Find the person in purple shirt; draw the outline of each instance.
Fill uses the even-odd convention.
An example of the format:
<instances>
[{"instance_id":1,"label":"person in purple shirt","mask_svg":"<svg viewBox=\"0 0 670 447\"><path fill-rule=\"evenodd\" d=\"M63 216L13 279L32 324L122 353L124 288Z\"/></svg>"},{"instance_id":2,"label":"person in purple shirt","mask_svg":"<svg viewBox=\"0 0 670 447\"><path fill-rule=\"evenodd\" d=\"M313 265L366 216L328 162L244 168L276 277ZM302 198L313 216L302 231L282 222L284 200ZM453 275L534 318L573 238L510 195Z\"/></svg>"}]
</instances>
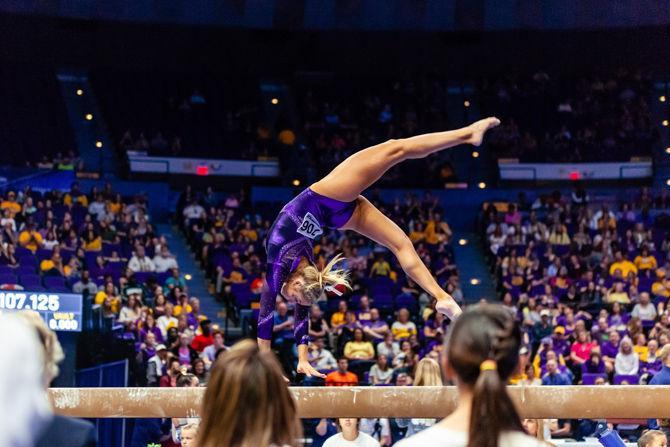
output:
<instances>
[{"instance_id":1,"label":"person in purple shirt","mask_svg":"<svg viewBox=\"0 0 670 447\"><path fill-rule=\"evenodd\" d=\"M453 319L461 313L461 309L452 297L440 287L415 250L411 241L402 229L380 211L361 194L391 168L404 160L422 158L444 149L463 144L480 145L487 130L500 124L497 118L491 117L476 122L466 127L451 131L431 133L403 139L388 141L357 152L346 159L323 178L304 190L283 207L271 228L266 239L267 265L266 287L262 295L258 323L258 343L262 350L271 350L273 313L278 295L295 305L295 319L294 334L299 356L297 371L312 376L325 377L310 365L308 359L308 318L310 307L326 288L348 286L347 272L335 267L342 257L336 256L322 269L314 264L313 241L324 233L324 228L352 230L375 241L389 249L396 257L406 274L427 292L437 299L436 309Z\"/></svg>"},{"instance_id":2,"label":"person in purple shirt","mask_svg":"<svg viewBox=\"0 0 670 447\"><path fill-rule=\"evenodd\" d=\"M611 370L613 369L615 360L619 350L619 346L621 335L615 330L611 330L609 333L609 340L601 345L600 349L603 359L608 365L608 369Z\"/></svg>"},{"instance_id":3,"label":"person in purple shirt","mask_svg":"<svg viewBox=\"0 0 670 447\"><path fill-rule=\"evenodd\" d=\"M594 350L590 354L589 360L588 360L581 365L582 374L604 374L606 371L606 367L601 355L599 352Z\"/></svg>"},{"instance_id":4,"label":"person in purple shirt","mask_svg":"<svg viewBox=\"0 0 670 447\"><path fill-rule=\"evenodd\" d=\"M375 344L379 343L383 341L385 336L390 330L388 325L385 321L380 318L380 314L378 308L371 308L370 311L370 320L364 325L363 329L367 336L370 337Z\"/></svg>"}]
</instances>

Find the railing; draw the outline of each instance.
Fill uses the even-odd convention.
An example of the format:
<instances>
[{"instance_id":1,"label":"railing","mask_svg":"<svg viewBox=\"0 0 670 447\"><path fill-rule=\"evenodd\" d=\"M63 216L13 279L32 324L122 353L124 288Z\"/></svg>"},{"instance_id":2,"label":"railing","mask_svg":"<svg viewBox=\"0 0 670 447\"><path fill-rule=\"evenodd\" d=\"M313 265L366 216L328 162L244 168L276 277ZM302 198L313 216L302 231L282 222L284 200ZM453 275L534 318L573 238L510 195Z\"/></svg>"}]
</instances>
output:
<instances>
[{"instance_id":1,"label":"railing","mask_svg":"<svg viewBox=\"0 0 670 447\"><path fill-rule=\"evenodd\" d=\"M521 416L527 418L592 419L631 419L670 418L670 386L549 386L509 387L508 391L516 403ZM360 417L393 417L438 418L446 416L456 407L457 391L455 387L292 387L291 391L297 403L299 416L305 418ZM49 393L56 412L64 415L89 418L136 418L193 417L199 415L201 401L205 388L51 388Z\"/></svg>"}]
</instances>

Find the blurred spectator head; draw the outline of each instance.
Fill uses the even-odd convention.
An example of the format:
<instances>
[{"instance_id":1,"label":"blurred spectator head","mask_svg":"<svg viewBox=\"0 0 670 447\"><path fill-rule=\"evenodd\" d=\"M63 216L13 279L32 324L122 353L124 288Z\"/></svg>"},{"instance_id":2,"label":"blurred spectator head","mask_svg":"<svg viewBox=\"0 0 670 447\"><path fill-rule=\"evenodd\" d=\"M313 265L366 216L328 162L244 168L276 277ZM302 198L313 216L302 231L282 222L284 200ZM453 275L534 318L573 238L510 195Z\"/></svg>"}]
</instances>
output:
<instances>
[{"instance_id":1,"label":"blurred spectator head","mask_svg":"<svg viewBox=\"0 0 670 447\"><path fill-rule=\"evenodd\" d=\"M296 447L302 434L295 403L286 385L280 365L272 352L261 352L254 341L244 340L234 346L219 357L212 369L202 406L202 419L198 436L198 446L206 447L241 445L258 446L276 445Z\"/></svg>"},{"instance_id":2,"label":"blurred spectator head","mask_svg":"<svg viewBox=\"0 0 670 447\"><path fill-rule=\"evenodd\" d=\"M39 340L45 333L41 331L28 319L20 317L21 313L0 315L0 339L13 341L0 348L0 362L3 366L0 378L0 431L3 445L15 447L32 447L42 428L49 423L51 416L51 409L44 389L54 375L55 362L53 353L49 354L44 341Z\"/></svg>"},{"instance_id":3,"label":"blurred spectator head","mask_svg":"<svg viewBox=\"0 0 670 447\"><path fill-rule=\"evenodd\" d=\"M468 432L470 445L495 445L501 432L507 430L523 431L520 419L505 386L509 378L517 369L521 344L521 332L519 326L507 310L501 306L480 304L465 311L454 323L446 345L445 370L450 378L454 380L460 389L468 390L472 395L472 410Z\"/></svg>"},{"instance_id":4,"label":"blurred spectator head","mask_svg":"<svg viewBox=\"0 0 670 447\"><path fill-rule=\"evenodd\" d=\"M197 440L199 428L199 424L195 423L190 423L182 427L181 432L181 447L195 447L198 445Z\"/></svg>"},{"instance_id":5,"label":"blurred spectator head","mask_svg":"<svg viewBox=\"0 0 670 447\"><path fill-rule=\"evenodd\" d=\"M414 380L414 386L442 386L443 384L441 372L439 364L434 359L428 358L423 358L418 362L415 373Z\"/></svg>"},{"instance_id":6,"label":"blurred spectator head","mask_svg":"<svg viewBox=\"0 0 670 447\"><path fill-rule=\"evenodd\" d=\"M343 374L348 372L349 362L348 364L348 359L344 357L342 357L338 359L337 363L338 367L338 371Z\"/></svg>"}]
</instances>

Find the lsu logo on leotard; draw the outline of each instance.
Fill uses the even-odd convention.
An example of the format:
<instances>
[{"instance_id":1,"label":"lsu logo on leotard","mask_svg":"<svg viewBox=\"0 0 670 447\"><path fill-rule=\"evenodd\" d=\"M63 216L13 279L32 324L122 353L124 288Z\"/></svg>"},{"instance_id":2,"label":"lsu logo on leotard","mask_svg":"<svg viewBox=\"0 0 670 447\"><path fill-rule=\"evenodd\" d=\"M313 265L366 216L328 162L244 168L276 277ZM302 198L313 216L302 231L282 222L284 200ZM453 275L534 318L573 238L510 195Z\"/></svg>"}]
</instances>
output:
<instances>
[{"instance_id":1,"label":"lsu logo on leotard","mask_svg":"<svg viewBox=\"0 0 670 447\"><path fill-rule=\"evenodd\" d=\"M307 212L304 217L302 222L296 231L300 234L309 238L313 239L324 233L319 223L315 217L311 213Z\"/></svg>"}]
</instances>

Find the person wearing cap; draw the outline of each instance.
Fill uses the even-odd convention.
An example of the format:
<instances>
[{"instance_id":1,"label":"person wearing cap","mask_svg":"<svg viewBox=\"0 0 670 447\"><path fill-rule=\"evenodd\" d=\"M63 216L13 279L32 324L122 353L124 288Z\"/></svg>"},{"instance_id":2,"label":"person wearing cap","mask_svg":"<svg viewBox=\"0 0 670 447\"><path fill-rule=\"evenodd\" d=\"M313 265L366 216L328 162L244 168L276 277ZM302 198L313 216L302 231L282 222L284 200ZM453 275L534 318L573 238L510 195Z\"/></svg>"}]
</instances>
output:
<instances>
[{"instance_id":1,"label":"person wearing cap","mask_svg":"<svg viewBox=\"0 0 670 447\"><path fill-rule=\"evenodd\" d=\"M553 335L551 337L553 349L557 354L564 356L568 355L570 350L570 346L568 341L565 337L565 326L556 326L553 331Z\"/></svg>"},{"instance_id":2,"label":"person wearing cap","mask_svg":"<svg viewBox=\"0 0 670 447\"><path fill-rule=\"evenodd\" d=\"M542 373L546 368L546 364L548 360L548 357L555 359L559 365L559 369L564 370L566 363L562 354L557 353L554 349L551 337L546 337L541 340L540 346L533 360L533 365L535 373L535 377L540 378L542 377ZM551 355L547 354L551 353Z\"/></svg>"},{"instance_id":3,"label":"person wearing cap","mask_svg":"<svg viewBox=\"0 0 670 447\"><path fill-rule=\"evenodd\" d=\"M148 386L158 386L161 377L164 373L165 368L166 368L169 356L169 352L164 344L158 344L155 348L155 355L149 358L147 365L147 369L146 378Z\"/></svg>"},{"instance_id":4,"label":"person wearing cap","mask_svg":"<svg viewBox=\"0 0 670 447\"><path fill-rule=\"evenodd\" d=\"M552 335L553 328L550 315L550 311L547 309L542 309L540 312L540 316L541 320L534 325L533 330L533 338L535 344L539 344L541 340Z\"/></svg>"}]
</instances>

